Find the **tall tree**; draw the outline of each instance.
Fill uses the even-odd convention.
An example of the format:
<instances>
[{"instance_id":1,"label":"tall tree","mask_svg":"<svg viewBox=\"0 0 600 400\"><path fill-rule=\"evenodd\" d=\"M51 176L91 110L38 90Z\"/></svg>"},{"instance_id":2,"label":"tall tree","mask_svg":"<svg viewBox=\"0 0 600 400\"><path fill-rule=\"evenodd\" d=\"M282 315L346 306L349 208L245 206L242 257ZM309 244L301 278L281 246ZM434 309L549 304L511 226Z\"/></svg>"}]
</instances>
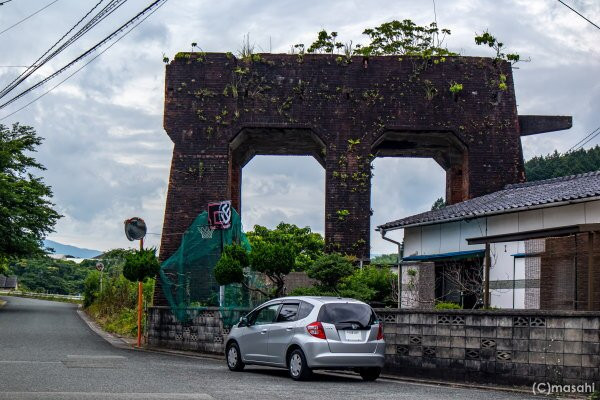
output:
<instances>
[{"instance_id":1,"label":"tall tree","mask_svg":"<svg viewBox=\"0 0 600 400\"><path fill-rule=\"evenodd\" d=\"M30 155L42 143L42 138L38 136L32 127L15 124L10 128L0 124L0 263L6 262L9 258L34 255L43 253L42 246L42 239L53 230L54 225L61 216L52 208L54 204L50 201L52 194L51 188L45 184L41 178L33 175L32 170L45 170L45 168Z\"/></svg>"},{"instance_id":2,"label":"tall tree","mask_svg":"<svg viewBox=\"0 0 600 400\"><path fill-rule=\"evenodd\" d=\"M564 176L589 172L600 170L600 146L596 146L588 149L581 149L567 153L559 153L557 150L550 154L540 156L536 156L525 162L525 169L528 182Z\"/></svg>"}]
</instances>

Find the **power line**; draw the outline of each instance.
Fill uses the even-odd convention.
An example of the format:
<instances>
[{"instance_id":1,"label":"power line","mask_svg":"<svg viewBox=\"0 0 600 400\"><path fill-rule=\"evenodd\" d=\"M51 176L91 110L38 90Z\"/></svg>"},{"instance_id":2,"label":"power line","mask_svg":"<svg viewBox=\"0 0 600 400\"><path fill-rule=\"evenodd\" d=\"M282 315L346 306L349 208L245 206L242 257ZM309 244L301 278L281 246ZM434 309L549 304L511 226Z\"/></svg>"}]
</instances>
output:
<instances>
[{"instance_id":1,"label":"power line","mask_svg":"<svg viewBox=\"0 0 600 400\"><path fill-rule=\"evenodd\" d=\"M6 89L21 77L25 74L32 68L34 68L39 61L46 55L59 43L77 26L104 0L100 0L86 15L82 18L65 34L54 44L41 56L29 66L28 65L27 70L22 73L5 87L2 92Z\"/></svg>"},{"instance_id":2,"label":"power line","mask_svg":"<svg viewBox=\"0 0 600 400\"><path fill-rule=\"evenodd\" d=\"M162 7L167 0L157 0L144 9L115 32L122 30L131 23L150 10L149 14L144 17L121 36L118 38L105 49L99 53L56 85L23 106L11 113L1 118L0 121L4 120L22 110L52 91L58 87L67 80L80 71L85 67L103 54L125 37L134 29ZM67 68L97 47L99 45L96 45L74 61L45 80L40 83L42 83ZM31 87L21 94L20 93L19 97L38 86L37 84L35 87ZM6 106L8 103L0 105L0 109ZM108 36L114 36L114 33ZM9 101L12 102L13 98Z\"/></svg>"},{"instance_id":3,"label":"power line","mask_svg":"<svg viewBox=\"0 0 600 400\"><path fill-rule=\"evenodd\" d=\"M0 1L0 6L1 6L13 0L6 0L1 2Z\"/></svg>"},{"instance_id":4,"label":"power line","mask_svg":"<svg viewBox=\"0 0 600 400\"><path fill-rule=\"evenodd\" d=\"M593 131L580 140L575 144L568 150L567 149L567 153L569 152L580 145L580 144L597 131L598 128Z\"/></svg>"},{"instance_id":5,"label":"power line","mask_svg":"<svg viewBox=\"0 0 600 400\"><path fill-rule=\"evenodd\" d=\"M0 32L0 36L4 33L29 19L55 3L60 0L55 0L53 1L37 11L21 20Z\"/></svg>"},{"instance_id":6,"label":"power line","mask_svg":"<svg viewBox=\"0 0 600 400\"><path fill-rule=\"evenodd\" d=\"M589 134L581 141L585 140L584 142L579 145L573 150L572 150L574 146L567 152L573 151L577 151L583 148L584 144L585 145L595 138L599 135L600 135L600 126L595 129ZM587 140L585 139L588 138Z\"/></svg>"},{"instance_id":7,"label":"power line","mask_svg":"<svg viewBox=\"0 0 600 400\"><path fill-rule=\"evenodd\" d=\"M561 0L558 0L559 2L574 12L582 18L597 28L600 29L600 26L599 26L590 20L573 8L565 3Z\"/></svg>"},{"instance_id":8,"label":"power line","mask_svg":"<svg viewBox=\"0 0 600 400\"><path fill-rule=\"evenodd\" d=\"M0 98L4 97L24 81L36 71L63 51L71 45L121 6L128 0L112 0L95 15L78 31L59 47L51 53L52 49L58 45L67 36L97 8L104 0L101 0L66 33L29 67L18 76L0 91ZM46 58L43 57L50 53Z\"/></svg>"},{"instance_id":9,"label":"power line","mask_svg":"<svg viewBox=\"0 0 600 400\"><path fill-rule=\"evenodd\" d=\"M0 109L24 96L24 95L42 85L68 69L73 65L89 55L91 53L111 40L147 12L166 0L156 0L138 14L114 31L108 36L81 55L57 71L46 78L25 90L1 105L0 104ZM12 85L11 88L5 90L0 94L0 98L3 97L26 78L22 78L18 83Z\"/></svg>"}]
</instances>

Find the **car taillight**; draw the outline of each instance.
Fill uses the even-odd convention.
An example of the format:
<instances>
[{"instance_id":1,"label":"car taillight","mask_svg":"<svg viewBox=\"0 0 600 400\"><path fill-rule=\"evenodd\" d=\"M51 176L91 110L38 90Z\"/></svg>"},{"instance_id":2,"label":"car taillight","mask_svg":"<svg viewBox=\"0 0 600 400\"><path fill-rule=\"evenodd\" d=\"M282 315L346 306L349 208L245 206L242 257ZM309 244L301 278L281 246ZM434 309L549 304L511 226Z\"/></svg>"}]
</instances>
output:
<instances>
[{"instance_id":1,"label":"car taillight","mask_svg":"<svg viewBox=\"0 0 600 400\"><path fill-rule=\"evenodd\" d=\"M384 338L383 329L383 325L380 321L379 323L377 336L377 340L383 340Z\"/></svg>"},{"instance_id":2,"label":"car taillight","mask_svg":"<svg viewBox=\"0 0 600 400\"><path fill-rule=\"evenodd\" d=\"M325 332L321 323L322 322L314 322L306 326L308 333L314 337L321 339L326 339L326 337Z\"/></svg>"}]
</instances>

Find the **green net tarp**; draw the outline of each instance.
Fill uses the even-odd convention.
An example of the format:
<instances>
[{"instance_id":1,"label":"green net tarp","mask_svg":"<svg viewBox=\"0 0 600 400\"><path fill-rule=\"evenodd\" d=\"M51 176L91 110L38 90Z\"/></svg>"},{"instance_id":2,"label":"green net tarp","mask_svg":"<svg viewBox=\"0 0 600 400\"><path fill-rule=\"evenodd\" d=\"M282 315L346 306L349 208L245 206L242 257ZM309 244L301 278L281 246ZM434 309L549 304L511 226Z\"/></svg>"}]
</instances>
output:
<instances>
[{"instance_id":1,"label":"green net tarp","mask_svg":"<svg viewBox=\"0 0 600 400\"><path fill-rule=\"evenodd\" d=\"M258 299L240 285L227 285L221 293L219 285L214 277L213 270L222 253L224 246L237 242L249 251L250 245L243 231L239 214L232 208L231 225L228 229L210 230L206 211L198 216L184 234L179 248L171 257L162 263L160 273L164 294L176 318L182 322L188 320L190 315L189 310L210 307L219 306L224 324L229 325L236 322L241 309L252 307L263 299ZM256 284L258 277L248 274L246 280Z\"/></svg>"}]
</instances>

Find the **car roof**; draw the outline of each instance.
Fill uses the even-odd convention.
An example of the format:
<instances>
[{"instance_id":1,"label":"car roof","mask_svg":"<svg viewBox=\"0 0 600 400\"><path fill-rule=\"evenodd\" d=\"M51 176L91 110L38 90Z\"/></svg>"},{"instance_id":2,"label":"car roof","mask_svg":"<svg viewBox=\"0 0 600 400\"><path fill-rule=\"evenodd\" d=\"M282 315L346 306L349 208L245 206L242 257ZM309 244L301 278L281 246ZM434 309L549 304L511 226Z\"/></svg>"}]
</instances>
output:
<instances>
[{"instance_id":1,"label":"car roof","mask_svg":"<svg viewBox=\"0 0 600 400\"><path fill-rule=\"evenodd\" d=\"M288 301L301 300L306 301L313 304L322 303L320 304L333 303L346 303L367 304L363 302L352 298L341 297L327 296L288 296L275 299L269 301L269 303L274 302Z\"/></svg>"}]
</instances>

